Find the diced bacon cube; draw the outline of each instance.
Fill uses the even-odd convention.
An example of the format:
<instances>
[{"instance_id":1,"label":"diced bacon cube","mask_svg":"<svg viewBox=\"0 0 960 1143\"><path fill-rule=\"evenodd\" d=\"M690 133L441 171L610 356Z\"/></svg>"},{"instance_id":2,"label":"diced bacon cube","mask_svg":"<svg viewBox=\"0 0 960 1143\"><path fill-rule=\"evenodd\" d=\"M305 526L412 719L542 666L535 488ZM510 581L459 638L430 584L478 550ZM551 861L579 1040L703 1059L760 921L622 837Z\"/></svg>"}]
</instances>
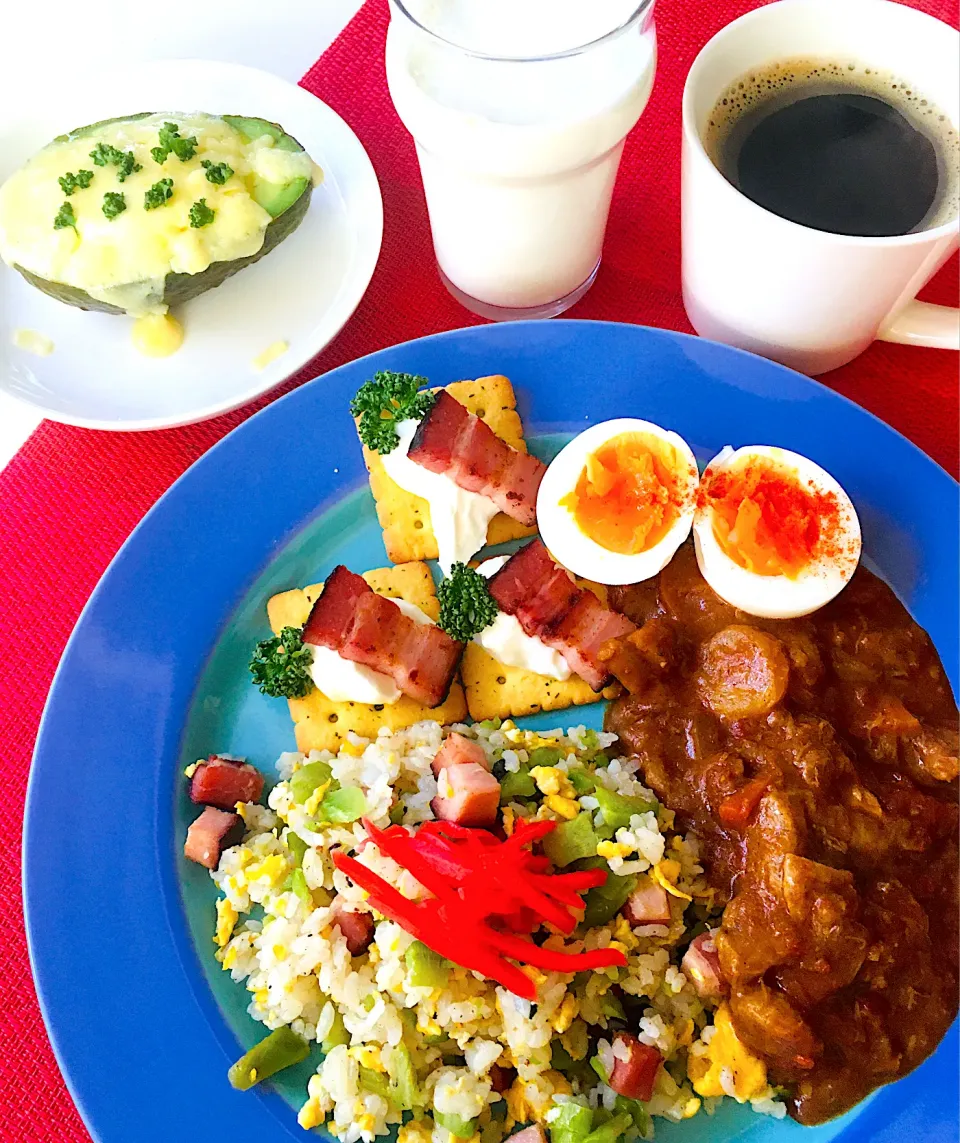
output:
<instances>
[{"instance_id":1,"label":"diced bacon cube","mask_svg":"<svg viewBox=\"0 0 960 1143\"><path fill-rule=\"evenodd\" d=\"M222 850L238 843L242 839L244 828L243 819L235 813L228 813L208 805L189 827L184 847L184 857L209 869L217 869Z\"/></svg>"},{"instance_id":2,"label":"diced bacon cube","mask_svg":"<svg viewBox=\"0 0 960 1143\"><path fill-rule=\"evenodd\" d=\"M614 1061L609 1086L618 1094L628 1099L635 1099L645 1103L652 1097L656 1076L664 1059L655 1047L643 1043L629 1033L619 1033L612 1044Z\"/></svg>"},{"instance_id":3,"label":"diced bacon cube","mask_svg":"<svg viewBox=\"0 0 960 1143\"><path fill-rule=\"evenodd\" d=\"M257 802L263 793L264 778L255 767L240 760L234 760L211 755L207 761L197 765L190 781L189 795L194 803L215 806L225 810L233 810L238 802Z\"/></svg>"},{"instance_id":4,"label":"diced bacon cube","mask_svg":"<svg viewBox=\"0 0 960 1143\"><path fill-rule=\"evenodd\" d=\"M431 803L434 814L439 819L471 827L489 827L495 823L499 806L500 786L496 778L478 762L467 762L442 769L438 781L438 793Z\"/></svg>"},{"instance_id":5,"label":"diced bacon cube","mask_svg":"<svg viewBox=\"0 0 960 1143\"><path fill-rule=\"evenodd\" d=\"M681 961L681 970L693 986L698 995L703 998L714 998L722 996L726 991L726 986L720 965L715 939L716 929L701 934L692 941Z\"/></svg>"},{"instance_id":6,"label":"diced bacon cube","mask_svg":"<svg viewBox=\"0 0 960 1143\"><path fill-rule=\"evenodd\" d=\"M512 1086L517 1074L515 1069L495 1063L489 1069L489 1077L491 1084L492 1090L500 1094L504 1093Z\"/></svg>"},{"instance_id":7,"label":"diced bacon cube","mask_svg":"<svg viewBox=\"0 0 960 1143\"><path fill-rule=\"evenodd\" d=\"M365 952L373 940L374 932L374 921L371 914L353 910L338 897L334 900L332 925L339 928L345 939L348 951L352 957Z\"/></svg>"},{"instance_id":8,"label":"diced bacon cube","mask_svg":"<svg viewBox=\"0 0 960 1143\"><path fill-rule=\"evenodd\" d=\"M667 892L653 881L641 885L631 893L622 909L623 914L631 925L646 925L651 924L668 925L672 922Z\"/></svg>"},{"instance_id":9,"label":"diced bacon cube","mask_svg":"<svg viewBox=\"0 0 960 1143\"><path fill-rule=\"evenodd\" d=\"M508 1137L510 1143L546 1143L546 1135L542 1125L535 1123L525 1127L519 1131Z\"/></svg>"},{"instance_id":10,"label":"diced bacon cube","mask_svg":"<svg viewBox=\"0 0 960 1143\"><path fill-rule=\"evenodd\" d=\"M457 733L451 733L443 743L432 763L433 774L438 777L441 769L469 763L476 763L490 771L491 766L483 749L478 742L467 738Z\"/></svg>"}]
</instances>

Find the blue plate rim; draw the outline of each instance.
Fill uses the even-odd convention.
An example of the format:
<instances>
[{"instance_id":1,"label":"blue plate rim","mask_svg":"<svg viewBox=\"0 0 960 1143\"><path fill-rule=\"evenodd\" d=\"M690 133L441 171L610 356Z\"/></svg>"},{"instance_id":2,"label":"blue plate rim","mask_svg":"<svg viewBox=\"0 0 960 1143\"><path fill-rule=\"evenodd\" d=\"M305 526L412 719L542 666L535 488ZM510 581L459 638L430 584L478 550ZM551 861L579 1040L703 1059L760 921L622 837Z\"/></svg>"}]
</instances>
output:
<instances>
[{"instance_id":1,"label":"blue plate rim","mask_svg":"<svg viewBox=\"0 0 960 1143\"><path fill-rule=\"evenodd\" d=\"M483 337L484 331L505 328L481 325L448 330L384 347L321 374L274 401L231 430L192 463L153 504L115 553L80 613L62 653L50 687L38 730L25 803L21 853L21 871L24 919L31 972L44 1025L66 1085L90 1133L99 1140L76 1076L65 1063L56 1019L49 1006L47 993L41 981L46 970L40 966L41 953L35 944L31 885L29 879L29 853L38 813L35 776L43 752L71 656L83 637L85 622L107 592L130 552L135 549L142 534L150 529L179 489L210 464L214 464L222 452L236 447L236 442L249 430L295 401L307 390L321 385L342 372L388 354L402 353L424 342L444 342L463 337ZM918 462L933 469L939 478L946 477L956 492L958 483L948 472L908 438L874 414L821 383L751 353L691 335L658 327L596 320L555 319L548 324L555 329L622 328L710 348L774 370L794 381L805 382L815 387L828 402L838 402L897 439L899 447L906 446ZM544 322L512 322L510 328L519 332L525 327L538 331L544 328ZM353 490L349 487L338 488L332 502ZM955 1022L947 1038L956 1041L958 1028Z\"/></svg>"}]
</instances>

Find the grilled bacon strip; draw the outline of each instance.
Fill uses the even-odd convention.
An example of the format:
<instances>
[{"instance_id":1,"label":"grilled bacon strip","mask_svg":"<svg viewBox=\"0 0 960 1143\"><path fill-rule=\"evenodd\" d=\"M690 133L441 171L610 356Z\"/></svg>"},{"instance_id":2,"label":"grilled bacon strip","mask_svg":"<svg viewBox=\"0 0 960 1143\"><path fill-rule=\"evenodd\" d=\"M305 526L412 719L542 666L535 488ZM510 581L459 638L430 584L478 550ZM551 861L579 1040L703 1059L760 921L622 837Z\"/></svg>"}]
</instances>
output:
<instances>
[{"instance_id":1,"label":"grilled bacon strip","mask_svg":"<svg viewBox=\"0 0 960 1143\"><path fill-rule=\"evenodd\" d=\"M501 610L515 616L525 632L560 652L572 670L586 680L595 691L601 691L613 678L598 655L604 642L635 631L635 625L628 619L604 607L594 593L577 585L570 574L553 560L539 537L520 549L489 581L489 590Z\"/></svg>"},{"instance_id":2,"label":"grilled bacon strip","mask_svg":"<svg viewBox=\"0 0 960 1143\"><path fill-rule=\"evenodd\" d=\"M486 496L503 512L524 525L533 526L536 521L536 498L546 465L536 457L513 448L496 435L482 419L472 414L444 390L440 390L432 407L420 422L408 451L408 458L429 471L447 476L463 489Z\"/></svg>"},{"instance_id":3,"label":"grilled bacon strip","mask_svg":"<svg viewBox=\"0 0 960 1143\"><path fill-rule=\"evenodd\" d=\"M329 575L304 627L302 636L304 643L333 649L343 658L361 664L392 678L402 692L426 706L433 707L443 702L448 692L462 652L462 645L434 624L418 623L403 613L394 601L374 592L362 577L339 565Z\"/></svg>"}]
</instances>

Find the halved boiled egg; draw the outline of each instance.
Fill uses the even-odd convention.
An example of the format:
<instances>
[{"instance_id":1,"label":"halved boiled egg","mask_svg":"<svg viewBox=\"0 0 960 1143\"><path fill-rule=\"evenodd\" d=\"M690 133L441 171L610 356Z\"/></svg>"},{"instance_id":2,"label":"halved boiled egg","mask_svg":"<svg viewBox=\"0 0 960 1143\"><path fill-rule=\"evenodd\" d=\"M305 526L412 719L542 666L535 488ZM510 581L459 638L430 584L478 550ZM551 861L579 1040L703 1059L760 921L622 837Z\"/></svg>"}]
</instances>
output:
<instances>
[{"instance_id":1,"label":"halved boiled egg","mask_svg":"<svg viewBox=\"0 0 960 1143\"><path fill-rule=\"evenodd\" d=\"M726 448L707 465L701 480L693 528L697 560L705 580L722 599L745 612L764 618L788 618L810 614L834 598L851 579L861 555L861 531L856 511L843 488L829 473L806 457L781 448L755 445L738 449Z\"/></svg>"},{"instance_id":2,"label":"halved boiled egg","mask_svg":"<svg viewBox=\"0 0 960 1143\"><path fill-rule=\"evenodd\" d=\"M541 482L537 502L537 519L541 537L555 559L576 574L604 584L631 584L655 576L669 561L690 532L694 513L699 472L692 450L679 435L643 419L621 418L594 425L569 442L550 464Z\"/></svg>"}]
</instances>

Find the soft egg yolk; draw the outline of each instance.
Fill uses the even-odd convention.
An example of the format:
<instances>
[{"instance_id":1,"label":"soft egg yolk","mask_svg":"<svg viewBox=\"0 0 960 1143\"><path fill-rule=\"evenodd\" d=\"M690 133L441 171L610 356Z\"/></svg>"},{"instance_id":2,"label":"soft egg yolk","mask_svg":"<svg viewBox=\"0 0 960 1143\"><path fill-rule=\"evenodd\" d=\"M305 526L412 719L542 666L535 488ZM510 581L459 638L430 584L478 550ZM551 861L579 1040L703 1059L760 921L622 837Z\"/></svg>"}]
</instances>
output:
<instances>
[{"instance_id":1,"label":"soft egg yolk","mask_svg":"<svg viewBox=\"0 0 960 1143\"><path fill-rule=\"evenodd\" d=\"M754 574L795 578L808 566L837 547L840 528L839 506L835 494L812 490L801 483L796 472L763 460L752 460L747 465L731 470L721 470L701 486L701 500L711 509L713 530L719 546L735 563Z\"/></svg>"},{"instance_id":2,"label":"soft egg yolk","mask_svg":"<svg viewBox=\"0 0 960 1143\"><path fill-rule=\"evenodd\" d=\"M678 472L682 465L675 449L661 439L646 433L630 432L613 437L588 456L573 490L559 502L568 509L582 532L603 548L621 554L634 555L648 550L662 539L678 519L680 498Z\"/></svg>"}]
</instances>

